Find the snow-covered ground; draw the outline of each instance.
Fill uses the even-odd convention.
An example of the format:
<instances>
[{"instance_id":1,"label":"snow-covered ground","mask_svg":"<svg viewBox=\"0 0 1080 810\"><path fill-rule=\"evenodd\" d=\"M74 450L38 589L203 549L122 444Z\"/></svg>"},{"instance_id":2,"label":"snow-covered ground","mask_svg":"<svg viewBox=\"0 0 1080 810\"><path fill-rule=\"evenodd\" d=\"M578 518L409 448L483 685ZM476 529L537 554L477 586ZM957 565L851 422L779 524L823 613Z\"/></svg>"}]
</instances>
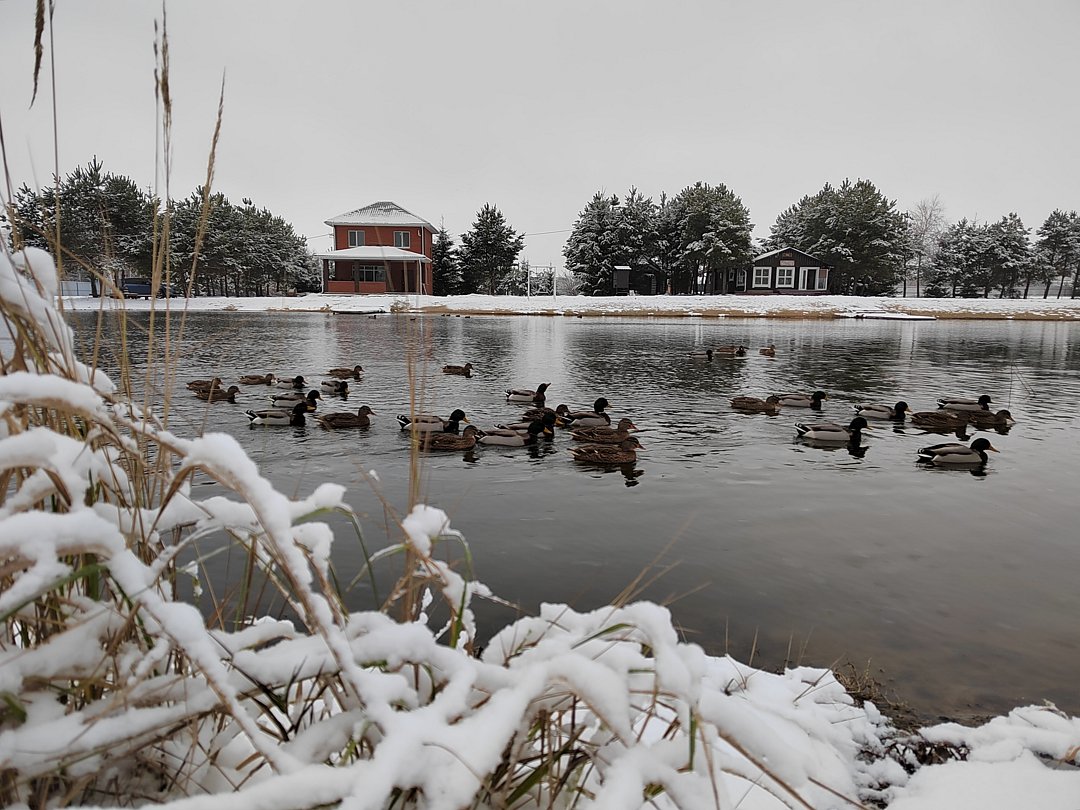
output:
<instances>
[{"instance_id":1,"label":"snow-covered ground","mask_svg":"<svg viewBox=\"0 0 1080 810\"><path fill-rule=\"evenodd\" d=\"M1070 320L1080 318L1080 299L1005 299L897 298L846 296L735 295L721 296L635 296L613 297L572 296L501 296L473 295L442 297L417 295L343 295L309 294L304 296L235 298L205 297L171 301L171 306L203 311L270 311L277 310L343 312L392 312L478 314L523 314L603 316L660 316L825 318L856 311L873 310L931 315L941 318L1001 318ZM113 299L64 298L64 306L76 310L117 307L121 303ZM149 300L124 301L129 310L149 309Z\"/></svg>"},{"instance_id":2,"label":"snow-covered ground","mask_svg":"<svg viewBox=\"0 0 1080 810\"><path fill-rule=\"evenodd\" d=\"M49 604L64 615L67 630L33 641L13 633L0 638L0 772L35 806L58 807L62 793L37 805L33 782L58 773L77 783L105 773L110 788L100 801L147 801L180 808L386 807L419 789L418 807L577 806L584 808L843 808L869 802L894 809L1073 810L1080 806L1080 723L1051 706L1023 707L976 728L942 723L912 739L896 731L871 703L859 705L827 670L798 667L779 674L758 670L682 641L666 609L644 602L582 614L564 605L543 605L540 616L518 620L483 642L483 655L472 657L464 644L474 632L470 603L486 591L441 560L437 545L461 542L442 511L419 505L401 522L402 546L414 554L433 595L462 610L455 637L421 619L403 624L377 612L347 614L323 593L334 536L321 511L347 507L345 488L327 483L296 500L276 491L230 435L212 433L191 441L175 436L115 397L111 381L76 362L72 332L53 309L56 279L50 260L34 252L35 286L0 252L0 294L6 314L48 325L49 365L0 377L0 466L26 472L0 500L0 556L8 588L0 593L0 613L17 626L34 619L33 603L73 580L71 562L93 556L127 597L110 601L73 595ZM216 630L161 577L175 550L163 538L224 529L252 538L270 566L293 583L295 622L266 619L232 633ZM744 301L758 314L782 311L777 299L495 299L479 297L408 300L408 306L499 312L589 309L598 314L646 313L662 304L681 315ZM140 452L132 433L177 455L178 464L166 504L139 509L117 452ZM403 299L306 296L298 299L196 299L192 309L389 309ZM72 413L93 429L97 444L22 420L49 411ZM788 301L813 314L841 307L869 308L929 302L819 298ZM228 483L237 498L202 498L187 478L194 469ZM570 784L526 764L545 753L573 773ZM938 763L914 752L938 743L964 749L967 756ZM956 307L994 307L1019 315L1041 302L944 302ZM113 306L111 301L72 300L67 307ZM125 634L131 609L138 611L140 632ZM186 662L181 673L168 667L172 649ZM279 692L284 697L272 710L262 698ZM509 751L520 765L500 772ZM137 541L152 560L133 553Z\"/></svg>"}]
</instances>

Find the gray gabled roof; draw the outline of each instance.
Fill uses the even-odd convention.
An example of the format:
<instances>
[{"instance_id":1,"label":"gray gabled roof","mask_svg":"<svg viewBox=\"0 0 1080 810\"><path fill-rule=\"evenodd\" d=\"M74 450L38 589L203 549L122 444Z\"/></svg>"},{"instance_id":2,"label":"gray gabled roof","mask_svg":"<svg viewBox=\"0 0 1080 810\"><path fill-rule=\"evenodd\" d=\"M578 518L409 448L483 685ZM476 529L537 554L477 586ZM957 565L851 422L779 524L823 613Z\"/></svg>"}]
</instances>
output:
<instances>
[{"instance_id":1,"label":"gray gabled roof","mask_svg":"<svg viewBox=\"0 0 1080 810\"><path fill-rule=\"evenodd\" d=\"M772 257L785 251L792 251L800 254L806 257L820 262L821 260L814 256L804 251L788 246L776 250L770 251L754 257L753 261L756 262L760 260Z\"/></svg>"},{"instance_id":2,"label":"gray gabled roof","mask_svg":"<svg viewBox=\"0 0 1080 810\"><path fill-rule=\"evenodd\" d=\"M423 226L433 233L437 230L428 222L391 201L378 201L358 209L344 213L327 220L325 224L332 226L339 225L412 226Z\"/></svg>"}]
</instances>

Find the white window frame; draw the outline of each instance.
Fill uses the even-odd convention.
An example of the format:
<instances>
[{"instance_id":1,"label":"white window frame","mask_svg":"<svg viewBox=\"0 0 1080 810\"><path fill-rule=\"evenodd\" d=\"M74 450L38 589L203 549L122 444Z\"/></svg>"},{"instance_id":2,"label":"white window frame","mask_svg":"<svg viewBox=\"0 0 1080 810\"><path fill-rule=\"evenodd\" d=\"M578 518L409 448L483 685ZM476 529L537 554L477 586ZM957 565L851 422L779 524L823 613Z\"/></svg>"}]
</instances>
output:
<instances>
[{"instance_id":1,"label":"white window frame","mask_svg":"<svg viewBox=\"0 0 1080 810\"><path fill-rule=\"evenodd\" d=\"M752 288L770 288L772 281L772 274L773 268L768 266L755 266L753 270ZM764 284L760 279L761 274L764 274Z\"/></svg>"},{"instance_id":2,"label":"white window frame","mask_svg":"<svg viewBox=\"0 0 1080 810\"><path fill-rule=\"evenodd\" d=\"M741 286L745 289L746 279L746 273L744 269L738 269L736 277L736 286Z\"/></svg>"},{"instance_id":3,"label":"white window frame","mask_svg":"<svg viewBox=\"0 0 1080 810\"><path fill-rule=\"evenodd\" d=\"M354 279L358 282L364 282L368 283L385 281L385 273L384 268L378 265L371 265L358 263L354 263L353 267Z\"/></svg>"},{"instance_id":4,"label":"white window frame","mask_svg":"<svg viewBox=\"0 0 1080 810\"><path fill-rule=\"evenodd\" d=\"M816 290L820 291L828 289L828 269L824 267L819 267L816 280Z\"/></svg>"},{"instance_id":5,"label":"white window frame","mask_svg":"<svg viewBox=\"0 0 1080 810\"><path fill-rule=\"evenodd\" d=\"M349 248L365 246L365 232L362 230L349 230L347 239Z\"/></svg>"},{"instance_id":6,"label":"white window frame","mask_svg":"<svg viewBox=\"0 0 1080 810\"><path fill-rule=\"evenodd\" d=\"M394 231L394 247L407 250L410 249L411 243L411 232L407 231Z\"/></svg>"},{"instance_id":7,"label":"white window frame","mask_svg":"<svg viewBox=\"0 0 1080 810\"><path fill-rule=\"evenodd\" d=\"M795 272L796 268L793 266L781 266L776 269L776 288L785 288L790 289L795 287Z\"/></svg>"}]
</instances>

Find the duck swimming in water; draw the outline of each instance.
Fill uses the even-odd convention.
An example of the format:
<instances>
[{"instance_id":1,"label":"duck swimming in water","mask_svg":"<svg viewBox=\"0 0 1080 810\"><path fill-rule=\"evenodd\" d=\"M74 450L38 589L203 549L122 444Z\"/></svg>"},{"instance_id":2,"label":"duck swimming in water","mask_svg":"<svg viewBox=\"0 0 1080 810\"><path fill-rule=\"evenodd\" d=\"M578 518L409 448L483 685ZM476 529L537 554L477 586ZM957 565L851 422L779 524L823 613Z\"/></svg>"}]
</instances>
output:
<instances>
[{"instance_id":1,"label":"duck swimming in water","mask_svg":"<svg viewBox=\"0 0 1080 810\"><path fill-rule=\"evenodd\" d=\"M910 409L907 403L903 401L898 401L894 406L890 406L882 404L864 404L853 406L857 415L870 419L885 419L897 421L904 421L907 414L911 413Z\"/></svg>"},{"instance_id":2,"label":"duck swimming in water","mask_svg":"<svg viewBox=\"0 0 1080 810\"><path fill-rule=\"evenodd\" d=\"M616 427L602 426L585 428L570 431L572 438L577 441L601 444L619 444L629 438L630 432L638 429L630 419L624 418L619 421Z\"/></svg>"},{"instance_id":3,"label":"duck swimming in water","mask_svg":"<svg viewBox=\"0 0 1080 810\"><path fill-rule=\"evenodd\" d=\"M936 401L939 408L957 411L978 411L983 410L988 411L993 399L988 395L981 395L978 399L960 398L942 398Z\"/></svg>"},{"instance_id":4,"label":"duck swimming in water","mask_svg":"<svg viewBox=\"0 0 1080 810\"><path fill-rule=\"evenodd\" d=\"M994 427L998 428L1009 427L1015 424L1015 420L1012 416L1010 411L1006 409L1001 409L995 413L988 410L984 411L969 411L962 414L973 425L980 428L987 427Z\"/></svg>"},{"instance_id":5,"label":"duck swimming in water","mask_svg":"<svg viewBox=\"0 0 1080 810\"><path fill-rule=\"evenodd\" d=\"M572 429L579 429L589 427L608 426L610 422L610 416L604 412L611 405L605 397L600 397L595 400L592 411L572 411L568 410L558 415L557 424L562 427L568 427Z\"/></svg>"},{"instance_id":6,"label":"duck swimming in water","mask_svg":"<svg viewBox=\"0 0 1080 810\"><path fill-rule=\"evenodd\" d=\"M934 430L951 431L966 427L968 420L966 415L956 411L945 409L934 411L914 412L911 417L912 424L925 430Z\"/></svg>"},{"instance_id":7,"label":"duck swimming in water","mask_svg":"<svg viewBox=\"0 0 1080 810\"><path fill-rule=\"evenodd\" d=\"M329 376L341 379L351 379L359 381L364 371L361 365L356 365L352 368L343 367L331 368L325 373Z\"/></svg>"},{"instance_id":8,"label":"duck swimming in water","mask_svg":"<svg viewBox=\"0 0 1080 810\"><path fill-rule=\"evenodd\" d=\"M480 432L474 425L468 425L461 434L445 432L431 432L420 434L420 446L423 450L436 451L462 451L471 449L475 447L480 436Z\"/></svg>"},{"instance_id":9,"label":"duck swimming in water","mask_svg":"<svg viewBox=\"0 0 1080 810\"><path fill-rule=\"evenodd\" d=\"M446 374L471 377L472 365L471 363L466 363L463 365L444 365L442 368L442 372Z\"/></svg>"},{"instance_id":10,"label":"duck swimming in water","mask_svg":"<svg viewBox=\"0 0 1080 810\"><path fill-rule=\"evenodd\" d=\"M415 415L401 414L396 417L402 430L411 430L423 433L432 433L443 432L457 435L460 431L460 422L469 422L464 411L456 408L445 420L438 416L429 414L419 414Z\"/></svg>"},{"instance_id":11,"label":"duck swimming in water","mask_svg":"<svg viewBox=\"0 0 1080 810\"><path fill-rule=\"evenodd\" d=\"M507 389L505 393L507 402L532 402L541 405L544 403L547 389L551 383L541 383L535 390L525 389Z\"/></svg>"},{"instance_id":12,"label":"duck swimming in water","mask_svg":"<svg viewBox=\"0 0 1080 810\"><path fill-rule=\"evenodd\" d=\"M365 428L370 426L370 416L377 414L368 406L363 404L356 413L346 412L336 412L319 415L314 417L325 429Z\"/></svg>"},{"instance_id":13,"label":"duck swimming in water","mask_svg":"<svg viewBox=\"0 0 1080 810\"><path fill-rule=\"evenodd\" d=\"M985 464L988 460L987 451L999 452L986 438L978 438L971 442L970 446L957 443L945 443L922 448L918 450L918 461L940 465L978 465Z\"/></svg>"},{"instance_id":14,"label":"duck swimming in water","mask_svg":"<svg viewBox=\"0 0 1080 810\"><path fill-rule=\"evenodd\" d=\"M828 398L827 394L823 391L816 391L811 394L794 393L778 394L776 395L779 399L782 406L787 407L805 407L820 411L822 401Z\"/></svg>"},{"instance_id":15,"label":"duck swimming in water","mask_svg":"<svg viewBox=\"0 0 1080 810\"><path fill-rule=\"evenodd\" d=\"M233 385L227 389L219 388L211 388L203 390L198 390L193 393L200 399L209 402L226 402L235 403L236 394L240 393L240 387Z\"/></svg>"},{"instance_id":16,"label":"duck swimming in water","mask_svg":"<svg viewBox=\"0 0 1080 810\"><path fill-rule=\"evenodd\" d=\"M286 426L301 426L305 424L306 403L298 402L291 410L281 409L249 410L245 412L249 419L251 425Z\"/></svg>"},{"instance_id":17,"label":"duck swimming in water","mask_svg":"<svg viewBox=\"0 0 1080 810\"><path fill-rule=\"evenodd\" d=\"M862 431L867 430L868 425L864 417L856 416L847 427L834 423L827 422L810 424L796 423L795 427L798 438L825 443L846 443L851 442L857 444L860 440Z\"/></svg>"},{"instance_id":18,"label":"duck swimming in water","mask_svg":"<svg viewBox=\"0 0 1080 810\"><path fill-rule=\"evenodd\" d=\"M637 459L636 452L645 449L634 436L630 436L617 445L609 444L587 444L580 447L570 447L569 451L576 461L600 465L618 465L634 463Z\"/></svg>"},{"instance_id":19,"label":"duck swimming in water","mask_svg":"<svg viewBox=\"0 0 1080 810\"><path fill-rule=\"evenodd\" d=\"M733 409L750 412L760 412L774 414L779 412L781 408L781 401L779 397L775 395L771 395L765 399L747 396L738 396L731 399L730 403Z\"/></svg>"},{"instance_id":20,"label":"duck swimming in water","mask_svg":"<svg viewBox=\"0 0 1080 810\"><path fill-rule=\"evenodd\" d=\"M505 428L498 428L482 431L477 440L478 444L514 447L518 447L536 444L539 438L553 438L554 432L550 426L546 426L541 420L534 420L525 431L518 431Z\"/></svg>"}]
</instances>

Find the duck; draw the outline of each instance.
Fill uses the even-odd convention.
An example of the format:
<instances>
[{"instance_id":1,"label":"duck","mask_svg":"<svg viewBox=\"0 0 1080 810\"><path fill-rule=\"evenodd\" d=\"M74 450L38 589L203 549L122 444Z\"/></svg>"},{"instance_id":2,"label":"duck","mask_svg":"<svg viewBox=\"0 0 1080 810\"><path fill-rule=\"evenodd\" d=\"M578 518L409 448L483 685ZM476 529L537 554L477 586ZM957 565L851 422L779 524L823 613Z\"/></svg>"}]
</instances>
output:
<instances>
[{"instance_id":1,"label":"duck","mask_svg":"<svg viewBox=\"0 0 1080 810\"><path fill-rule=\"evenodd\" d=\"M956 411L945 409L934 411L925 411L912 413L911 419L912 425L928 430L953 430L966 427L968 420L966 415Z\"/></svg>"},{"instance_id":2,"label":"duck","mask_svg":"<svg viewBox=\"0 0 1080 810\"><path fill-rule=\"evenodd\" d=\"M689 352L689 356L694 359L701 359L712 360L713 356L713 349L709 348L695 348Z\"/></svg>"},{"instance_id":3,"label":"duck","mask_svg":"<svg viewBox=\"0 0 1080 810\"><path fill-rule=\"evenodd\" d=\"M301 426L305 424L306 403L298 402L291 410L285 409L279 409L249 410L245 412L250 421L250 425L287 426Z\"/></svg>"},{"instance_id":4,"label":"duck","mask_svg":"<svg viewBox=\"0 0 1080 810\"><path fill-rule=\"evenodd\" d=\"M364 371L361 365L356 365L352 368L343 367L331 368L326 372L327 376L334 377L340 379L351 379L359 381Z\"/></svg>"},{"instance_id":5,"label":"duck","mask_svg":"<svg viewBox=\"0 0 1080 810\"><path fill-rule=\"evenodd\" d=\"M471 449L475 447L480 436L480 431L474 426L470 424L464 430L461 435L447 432L431 432L422 434L421 449L435 451L461 451Z\"/></svg>"},{"instance_id":6,"label":"duck","mask_svg":"<svg viewBox=\"0 0 1080 810\"><path fill-rule=\"evenodd\" d=\"M466 363L463 365L444 365L442 368L442 372L446 374L471 377L472 365L471 363Z\"/></svg>"},{"instance_id":7,"label":"duck","mask_svg":"<svg viewBox=\"0 0 1080 810\"><path fill-rule=\"evenodd\" d=\"M715 347L712 350L714 356L719 355L730 357L742 357L746 355L748 347L740 345L724 345Z\"/></svg>"},{"instance_id":8,"label":"duck","mask_svg":"<svg viewBox=\"0 0 1080 810\"><path fill-rule=\"evenodd\" d=\"M907 414L911 413L910 409L907 403L903 401L898 401L894 406L890 406L882 404L864 404L852 406L857 415L865 418L884 419L903 421Z\"/></svg>"},{"instance_id":9,"label":"duck","mask_svg":"<svg viewBox=\"0 0 1080 810\"><path fill-rule=\"evenodd\" d=\"M993 401L989 395L981 395L978 399L962 398L942 398L937 400L938 407L954 411L989 411L989 404Z\"/></svg>"},{"instance_id":10,"label":"duck","mask_svg":"<svg viewBox=\"0 0 1080 810\"><path fill-rule=\"evenodd\" d=\"M538 440L542 435L546 438L552 437L554 433L550 426L546 426L541 420L534 420L524 432L515 430L498 428L491 430L482 430L476 441L481 444L513 447L517 447L536 444Z\"/></svg>"},{"instance_id":11,"label":"duck","mask_svg":"<svg viewBox=\"0 0 1080 810\"><path fill-rule=\"evenodd\" d=\"M572 429L578 429L590 427L601 427L610 425L610 416L604 412L611 404L603 397L599 397L594 401L592 410L571 411L568 409L557 416L557 424L562 427L568 427Z\"/></svg>"},{"instance_id":12,"label":"duck","mask_svg":"<svg viewBox=\"0 0 1080 810\"><path fill-rule=\"evenodd\" d=\"M305 403L310 411L314 411L318 400L322 398L319 391L312 389L305 395L300 392L285 393L277 395L273 395L269 398L272 406L277 407L290 407L294 404L300 402Z\"/></svg>"},{"instance_id":13,"label":"duck","mask_svg":"<svg viewBox=\"0 0 1080 810\"><path fill-rule=\"evenodd\" d=\"M775 357L776 351L775 344L770 344L765 347L759 348L759 354L770 357Z\"/></svg>"},{"instance_id":14,"label":"duck","mask_svg":"<svg viewBox=\"0 0 1080 810\"><path fill-rule=\"evenodd\" d=\"M752 412L778 413L781 407L781 401L779 397L775 395L771 395L764 400L759 398L747 396L738 396L731 399L730 402L733 409Z\"/></svg>"},{"instance_id":15,"label":"duck","mask_svg":"<svg viewBox=\"0 0 1080 810\"><path fill-rule=\"evenodd\" d=\"M782 406L789 407L805 407L820 411L822 401L828 398L827 394L822 391L816 391L811 394L794 393L778 394L776 395L779 399Z\"/></svg>"},{"instance_id":16,"label":"duck","mask_svg":"<svg viewBox=\"0 0 1080 810\"><path fill-rule=\"evenodd\" d=\"M635 436L629 436L618 444L588 444L578 447L569 448L569 452L573 455L575 461L604 465L617 465L634 463L637 459L636 451L645 449Z\"/></svg>"},{"instance_id":17,"label":"duck","mask_svg":"<svg viewBox=\"0 0 1080 810\"><path fill-rule=\"evenodd\" d=\"M554 437L554 431L550 429L555 426L557 417L554 412L539 413L535 418L512 423L499 423L495 425L495 430L509 430L524 433L528 431L532 424L539 421L542 425L546 427L545 433L545 437L550 438ZM487 433L490 431L482 431Z\"/></svg>"},{"instance_id":18,"label":"duck","mask_svg":"<svg viewBox=\"0 0 1080 810\"><path fill-rule=\"evenodd\" d=\"M535 390L521 389L507 389L505 393L507 402L533 402L542 405L545 400L545 392L551 383L541 383Z\"/></svg>"},{"instance_id":19,"label":"duck","mask_svg":"<svg viewBox=\"0 0 1080 810\"><path fill-rule=\"evenodd\" d=\"M220 388L210 388L203 390L198 390L193 393L200 399L209 402L221 402L226 401L234 404L236 395L242 390L238 386L232 385L227 390Z\"/></svg>"},{"instance_id":20,"label":"duck","mask_svg":"<svg viewBox=\"0 0 1080 810\"><path fill-rule=\"evenodd\" d=\"M629 418L622 418L615 428L602 426L581 429L571 431L572 438L577 441L601 444L619 444L628 438L630 431L636 431L637 427Z\"/></svg>"},{"instance_id":21,"label":"duck","mask_svg":"<svg viewBox=\"0 0 1080 810\"><path fill-rule=\"evenodd\" d=\"M327 393L344 396L348 394L349 389L347 381L339 379L324 380L320 384L320 388Z\"/></svg>"},{"instance_id":22,"label":"duck","mask_svg":"<svg viewBox=\"0 0 1080 810\"><path fill-rule=\"evenodd\" d=\"M331 429L358 428L366 428L370 426L370 416L377 414L368 405L362 405L356 413L346 412L334 412L314 417L324 428Z\"/></svg>"},{"instance_id":23,"label":"duck","mask_svg":"<svg viewBox=\"0 0 1080 810\"><path fill-rule=\"evenodd\" d=\"M852 443L857 444L861 436L862 431L869 429L865 418L857 415L847 427L834 423L823 422L810 424L796 423L795 427L798 438L825 443Z\"/></svg>"},{"instance_id":24,"label":"duck","mask_svg":"<svg viewBox=\"0 0 1080 810\"><path fill-rule=\"evenodd\" d=\"M977 427L1009 427L1015 424L1015 420L1012 416L1010 411L1006 409L1001 409L995 413L988 410L984 411L969 411L963 414L969 422Z\"/></svg>"},{"instance_id":25,"label":"duck","mask_svg":"<svg viewBox=\"0 0 1080 810\"><path fill-rule=\"evenodd\" d=\"M189 390L196 391L203 391L217 388L221 386L222 382L221 378L215 377L209 380L194 380L187 383L186 386Z\"/></svg>"},{"instance_id":26,"label":"duck","mask_svg":"<svg viewBox=\"0 0 1080 810\"><path fill-rule=\"evenodd\" d=\"M988 461L987 451L999 452L986 438L978 438L971 442L970 446L958 443L945 443L922 448L918 450L918 461L940 465L979 465L984 464Z\"/></svg>"},{"instance_id":27,"label":"duck","mask_svg":"<svg viewBox=\"0 0 1080 810\"><path fill-rule=\"evenodd\" d=\"M305 380L303 376L298 375L291 378L277 378L277 382L275 384L277 388L286 389L302 390L305 386Z\"/></svg>"},{"instance_id":28,"label":"duck","mask_svg":"<svg viewBox=\"0 0 1080 810\"><path fill-rule=\"evenodd\" d=\"M460 422L468 422L465 412L460 409L455 409L445 420L435 415L425 414L419 414L412 416L405 414L401 414L396 417L402 430L411 430L424 433L437 433L442 432L454 434L458 434L460 430Z\"/></svg>"},{"instance_id":29,"label":"duck","mask_svg":"<svg viewBox=\"0 0 1080 810\"><path fill-rule=\"evenodd\" d=\"M570 412L569 407L565 404L560 404L554 409L543 407L531 408L522 414L521 421L528 423L536 419L542 418L548 414L553 414L556 418L564 416Z\"/></svg>"},{"instance_id":30,"label":"duck","mask_svg":"<svg viewBox=\"0 0 1080 810\"><path fill-rule=\"evenodd\" d=\"M261 385L259 384L272 385L276 380L275 374L270 373L263 375L250 374L242 375L239 379L240 384L245 385Z\"/></svg>"}]
</instances>

